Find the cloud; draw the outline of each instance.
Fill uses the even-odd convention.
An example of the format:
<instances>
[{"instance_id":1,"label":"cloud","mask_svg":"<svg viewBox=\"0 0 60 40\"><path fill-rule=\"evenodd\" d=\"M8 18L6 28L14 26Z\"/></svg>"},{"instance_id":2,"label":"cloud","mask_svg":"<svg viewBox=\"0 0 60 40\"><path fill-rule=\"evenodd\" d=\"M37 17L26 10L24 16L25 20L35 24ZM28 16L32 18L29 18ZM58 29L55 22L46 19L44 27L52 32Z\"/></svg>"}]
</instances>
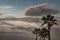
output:
<instances>
[{"instance_id":1,"label":"cloud","mask_svg":"<svg viewBox=\"0 0 60 40\"><path fill-rule=\"evenodd\" d=\"M17 13L16 9L17 11L17 7L15 6L10 6L6 5L8 6L0 6L0 13L4 13L9 14L16 13L13 11L16 11Z\"/></svg>"},{"instance_id":2,"label":"cloud","mask_svg":"<svg viewBox=\"0 0 60 40\"><path fill-rule=\"evenodd\" d=\"M35 39L35 36L31 33L34 27L35 28L35 27L40 27L41 24L41 22L39 22L39 25L37 21L42 19L37 18L34 18L34 17L23 17L23 18L19 18L20 20L16 20L16 21L12 20L13 19L12 17L10 18L8 17L9 19L11 19L11 20L7 20L7 19L6 20L0 21L0 35L2 35L0 36L1 39L3 40L4 39L4 40L10 40L11 39L11 40L20 40L21 39L21 40L34 40ZM53 27L53 29L51 30L51 37L52 37L52 40L60 40L60 38L59 39L60 35L59 34L60 34L60 31L59 31L60 30L60 27ZM60 17L56 17L56 19L58 20L58 24L60 24L60 19L59 19ZM35 21L36 20L36 22L34 23L33 21ZM1 36L3 36L2 38ZM8 37L6 37L7 35ZM60 25L57 25L60 26ZM28 36L28 35L30 35ZM17 17L16 17L17 18ZM12 18L12 19L11 19ZM36 23L37 22L37 23Z\"/></svg>"},{"instance_id":3,"label":"cloud","mask_svg":"<svg viewBox=\"0 0 60 40\"><path fill-rule=\"evenodd\" d=\"M19 40L21 39L21 40L34 40L35 36L31 32L32 32L33 27L35 28L35 27L37 27L37 25L38 25L38 27L40 27L41 23L39 25L37 23L31 23L26 21L19 21L17 20L17 21L3 21L3 22L0 22L0 35L2 35L3 36L2 39L5 39L8 38L8 40L11 39L12 40L12 39L15 39L15 38ZM59 36L60 37L59 33L60 34L60 27L57 28L54 28L51 30L51 37L52 37L52 40L60 40ZM23 18L23 20L28 20L29 19L29 20L34 20L37 19L37 18ZM55 18L58 19L58 24L60 24L60 19L59 19L60 17ZM8 37L5 37L5 36L8 36ZM60 25L57 25L60 26ZM2 32L2 31L4 31ZM13 37L11 38L11 37ZM39 19L39 18L38 18ZM40 19L41 20L41 19ZM14 38L13 38L14 37Z\"/></svg>"},{"instance_id":4,"label":"cloud","mask_svg":"<svg viewBox=\"0 0 60 40\"><path fill-rule=\"evenodd\" d=\"M37 16L49 14L55 14L60 12L57 10L56 9L53 5L50 4L50 5L47 3L39 5L37 5L28 7L24 12L25 15L30 16ZM53 7L54 7L54 8L53 9Z\"/></svg>"},{"instance_id":5,"label":"cloud","mask_svg":"<svg viewBox=\"0 0 60 40\"><path fill-rule=\"evenodd\" d=\"M0 9L7 9L14 8L14 6L0 6Z\"/></svg>"}]
</instances>

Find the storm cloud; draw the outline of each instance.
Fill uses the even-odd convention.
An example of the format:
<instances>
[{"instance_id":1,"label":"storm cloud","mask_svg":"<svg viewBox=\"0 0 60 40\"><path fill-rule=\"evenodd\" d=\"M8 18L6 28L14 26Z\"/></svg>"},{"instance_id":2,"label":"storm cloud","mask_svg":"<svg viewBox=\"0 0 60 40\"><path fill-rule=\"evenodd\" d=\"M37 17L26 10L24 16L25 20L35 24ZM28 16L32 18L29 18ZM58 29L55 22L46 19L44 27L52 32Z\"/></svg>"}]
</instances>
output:
<instances>
[{"instance_id":1,"label":"storm cloud","mask_svg":"<svg viewBox=\"0 0 60 40\"><path fill-rule=\"evenodd\" d=\"M51 6L47 3L39 5L31 6L27 8L26 9L24 12L25 15L28 16L39 16L49 14L54 14L59 13L59 10L55 9L57 8L52 8L55 6L51 7L52 5Z\"/></svg>"},{"instance_id":2,"label":"storm cloud","mask_svg":"<svg viewBox=\"0 0 60 40\"><path fill-rule=\"evenodd\" d=\"M0 21L0 39L3 40L35 40L35 35L32 34L32 30L33 32L34 28L36 28L40 27L41 23L41 19L40 18L30 17L25 17L19 18L19 20L14 21L16 18L17 20L17 16L15 19L15 16L13 21L13 19L13 18L8 17L6 18L6 16L2 19L6 19L6 20ZM58 28L56 27L52 27L51 32L51 40L60 40L60 38L58 37L60 37L59 33L60 35L60 26L59 28L60 24L59 26L60 22L60 17L54 17L57 19L58 23ZM0 17L1 17L1 16L0 15ZM1 19L0 18L0 20L1 20ZM9 20L8 21L8 19L9 19ZM40 21L40 22L39 23L39 21Z\"/></svg>"}]
</instances>

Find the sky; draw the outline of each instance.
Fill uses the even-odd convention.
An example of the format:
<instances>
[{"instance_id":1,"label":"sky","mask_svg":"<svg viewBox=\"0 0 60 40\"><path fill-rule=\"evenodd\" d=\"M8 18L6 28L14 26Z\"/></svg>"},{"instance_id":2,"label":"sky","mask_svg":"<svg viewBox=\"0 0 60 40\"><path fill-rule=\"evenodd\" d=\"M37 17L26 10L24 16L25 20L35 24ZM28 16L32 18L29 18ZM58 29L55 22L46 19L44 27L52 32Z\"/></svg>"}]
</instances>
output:
<instances>
[{"instance_id":1,"label":"sky","mask_svg":"<svg viewBox=\"0 0 60 40\"><path fill-rule=\"evenodd\" d=\"M23 13L25 9L29 7L30 6L37 5L45 3L53 4L57 6L56 7L58 10L60 6L59 3L60 5L60 0L0 0L0 13L9 14L17 15L22 16L24 16L24 13Z\"/></svg>"},{"instance_id":2,"label":"sky","mask_svg":"<svg viewBox=\"0 0 60 40\"><path fill-rule=\"evenodd\" d=\"M25 15L24 12L27 8L30 9L32 9L33 11L33 13L37 11L37 12L41 12L40 11L39 7L40 9L41 4L45 4L46 3L50 4L49 7L55 9L55 8L60 10L60 0L0 0L0 31L1 29L0 33L1 31L6 32L14 32L12 34L10 33L5 33L7 34L3 33L3 34L2 33L0 34L1 35L2 34L2 35L5 35L1 37L2 36L0 36L0 37L0 40L2 37L2 40L6 39L4 40L11 40L9 39L13 40L13 39L17 40L17 39L20 40L20 39L23 40L32 40L33 39L34 40L33 35L34 34L31 34L32 29L38 27L40 27L42 21L38 18L30 17L16 18L18 17L14 18L16 17L9 18L11 17L11 15L14 16L14 15L17 16L24 16ZM59 39L60 35L59 36L60 32L59 29L60 31L60 26L59 28L60 25L59 26L58 24L58 28L56 26L56 30L55 28L52 32L53 34L52 33L53 36L52 37L54 40L60 40L60 37ZM58 23L59 25L60 23L60 17L57 17L56 18L58 21ZM9 16L7 15L2 15L1 17L1 14L12 14ZM47 12L44 11L42 15ZM55 14L56 11L53 10ZM34 14L35 16L37 15L35 14ZM60 14L58 14L59 16L60 16ZM14 33L15 31L16 33L16 34ZM18 32L20 34L17 34ZM34 9L38 9L36 10ZM32 10L30 10L30 11L31 11ZM29 13L30 13L30 12L29 11ZM39 20L40 20L40 21L39 22ZM53 26L53 28L54 28L54 27ZM55 30L55 31L54 32L54 30ZM29 35L29 36L28 37L28 35ZM5 37L6 36L8 37ZM10 38L10 36L11 36L11 37ZM13 37L12 38L12 36L13 36ZM53 38L53 37L54 37L55 38ZM58 39L56 39L56 38L57 38ZM39 11L38 10L39 9ZM59 32L58 32L58 31L59 31ZM15 38L16 38L16 39L15 39Z\"/></svg>"}]
</instances>

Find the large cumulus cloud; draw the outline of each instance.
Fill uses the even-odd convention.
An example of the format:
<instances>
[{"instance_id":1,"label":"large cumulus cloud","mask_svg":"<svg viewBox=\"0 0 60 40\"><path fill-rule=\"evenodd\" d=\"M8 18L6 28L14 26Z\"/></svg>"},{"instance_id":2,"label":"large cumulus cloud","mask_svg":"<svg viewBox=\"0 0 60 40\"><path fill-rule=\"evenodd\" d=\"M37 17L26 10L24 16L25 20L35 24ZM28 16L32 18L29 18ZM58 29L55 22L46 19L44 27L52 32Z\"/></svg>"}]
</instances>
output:
<instances>
[{"instance_id":1,"label":"large cumulus cloud","mask_svg":"<svg viewBox=\"0 0 60 40\"><path fill-rule=\"evenodd\" d=\"M26 9L24 12L25 15L27 15L27 16L40 16L40 15L46 15L46 14L56 14L56 13L59 13L59 11L58 10L56 10L54 6L52 7L52 5L51 6L47 3L39 5L31 6ZM54 7L54 8L53 8Z\"/></svg>"}]
</instances>

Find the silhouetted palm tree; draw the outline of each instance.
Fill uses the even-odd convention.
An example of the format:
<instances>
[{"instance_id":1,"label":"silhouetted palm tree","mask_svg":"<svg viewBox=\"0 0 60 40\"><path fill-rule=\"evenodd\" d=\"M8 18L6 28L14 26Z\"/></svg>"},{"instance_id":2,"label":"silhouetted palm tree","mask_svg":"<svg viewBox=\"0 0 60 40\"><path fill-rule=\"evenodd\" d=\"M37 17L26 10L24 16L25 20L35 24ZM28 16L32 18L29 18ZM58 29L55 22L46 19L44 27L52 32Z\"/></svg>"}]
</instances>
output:
<instances>
[{"instance_id":1,"label":"silhouetted palm tree","mask_svg":"<svg viewBox=\"0 0 60 40\"><path fill-rule=\"evenodd\" d=\"M50 37L50 29L54 24L57 25L59 25L55 22L58 20L54 19L54 16L53 16L49 14L49 15L42 17L43 23L41 26L44 26L42 25L47 24L48 30L48 39L51 40Z\"/></svg>"},{"instance_id":2,"label":"silhouetted palm tree","mask_svg":"<svg viewBox=\"0 0 60 40\"><path fill-rule=\"evenodd\" d=\"M36 40L37 40L39 32L40 29L36 28L35 29L32 33L36 35Z\"/></svg>"},{"instance_id":3,"label":"silhouetted palm tree","mask_svg":"<svg viewBox=\"0 0 60 40\"><path fill-rule=\"evenodd\" d=\"M45 40L46 37L47 39L48 34L48 30L46 28L42 28L39 33L40 38L43 38Z\"/></svg>"}]
</instances>

